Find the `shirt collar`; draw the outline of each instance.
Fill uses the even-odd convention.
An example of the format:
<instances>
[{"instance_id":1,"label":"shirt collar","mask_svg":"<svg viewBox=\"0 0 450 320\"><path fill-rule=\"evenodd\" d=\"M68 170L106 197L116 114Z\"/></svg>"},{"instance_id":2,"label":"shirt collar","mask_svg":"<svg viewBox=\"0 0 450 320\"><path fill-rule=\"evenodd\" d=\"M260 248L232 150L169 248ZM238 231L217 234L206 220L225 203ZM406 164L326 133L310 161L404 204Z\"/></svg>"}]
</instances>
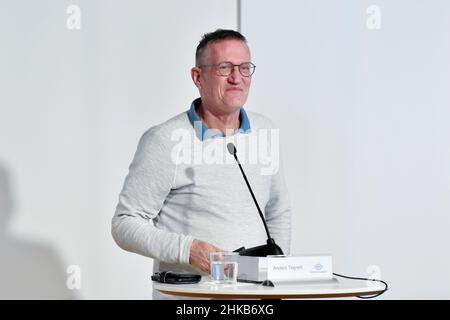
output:
<instances>
[{"instance_id":1,"label":"shirt collar","mask_svg":"<svg viewBox=\"0 0 450 320\"><path fill-rule=\"evenodd\" d=\"M201 98L196 98L192 103L188 112L188 117L195 131L198 138L202 141L206 140L213 137L225 137L224 133L218 130L210 129L201 121L200 117L196 114L195 108L201 104ZM240 120L240 124L239 133L250 133L251 131L250 122L248 118L247 114L243 107L241 107L239 116Z\"/></svg>"}]
</instances>

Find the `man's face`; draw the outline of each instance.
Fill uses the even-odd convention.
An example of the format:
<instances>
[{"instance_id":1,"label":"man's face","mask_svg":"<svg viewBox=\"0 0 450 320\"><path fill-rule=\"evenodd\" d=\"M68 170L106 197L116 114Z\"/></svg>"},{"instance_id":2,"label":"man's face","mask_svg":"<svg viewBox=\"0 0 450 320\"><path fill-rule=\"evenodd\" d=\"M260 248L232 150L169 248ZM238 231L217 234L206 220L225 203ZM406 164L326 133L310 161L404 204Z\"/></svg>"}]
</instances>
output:
<instances>
[{"instance_id":1,"label":"man's face","mask_svg":"<svg viewBox=\"0 0 450 320\"><path fill-rule=\"evenodd\" d=\"M203 103L214 111L221 114L229 114L234 112L244 105L247 99L251 82L251 77L246 77L241 74L238 67L234 67L232 73L228 76L221 76L215 67L200 68L197 81L194 79L199 90ZM215 65L224 62L230 62L236 65L251 61L250 53L248 47L244 42L233 39L210 43L205 49L203 59L203 64L208 65Z\"/></svg>"}]
</instances>

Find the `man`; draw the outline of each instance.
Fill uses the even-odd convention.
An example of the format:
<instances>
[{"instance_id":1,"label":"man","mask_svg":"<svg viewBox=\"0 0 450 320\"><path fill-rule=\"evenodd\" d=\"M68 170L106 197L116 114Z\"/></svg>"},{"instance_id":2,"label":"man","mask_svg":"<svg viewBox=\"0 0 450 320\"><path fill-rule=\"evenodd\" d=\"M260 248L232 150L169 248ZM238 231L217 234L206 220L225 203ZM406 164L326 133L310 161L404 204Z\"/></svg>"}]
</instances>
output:
<instances>
[{"instance_id":1,"label":"man","mask_svg":"<svg viewBox=\"0 0 450 320\"><path fill-rule=\"evenodd\" d=\"M192 103L190 109L161 124L149 129L142 137L123 187L112 223L112 234L120 248L155 259L154 270L209 274L209 253L219 251L232 251L243 246L251 247L263 244L267 241L266 233L250 194L234 159L223 146L232 139L238 149L238 155L248 153L250 161L240 158L249 181L266 219L271 235L287 255L290 249L290 207L284 180L276 158L277 164L271 172L265 172L263 167L268 161L253 161L258 155L253 145L258 138L257 147L278 150L278 142L268 138L269 130L273 129L271 122L262 115L245 111L243 107L247 99L254 69L245 37L234 30L220 30L204 35L196 50L196 66L190 70L192 78L201 96Z\"/></svg>"}]
</instances>

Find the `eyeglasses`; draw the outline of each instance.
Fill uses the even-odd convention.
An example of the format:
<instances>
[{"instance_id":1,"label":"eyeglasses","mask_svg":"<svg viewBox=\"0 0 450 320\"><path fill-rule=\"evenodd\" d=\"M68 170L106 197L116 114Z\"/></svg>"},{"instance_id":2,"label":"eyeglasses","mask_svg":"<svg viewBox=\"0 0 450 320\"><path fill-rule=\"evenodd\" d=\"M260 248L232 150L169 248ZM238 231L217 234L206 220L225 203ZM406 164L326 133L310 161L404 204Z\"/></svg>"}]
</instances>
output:
<instances>
[{"instance_id":1,"label":"eyeglasses","mask_svg":"<svg viewBox=\"0 0 450 320\"><path fill-rule=\"evenodd\" d=\"M234 64L230 62L220 62L222 63L207 65L203 65L199 66L200 68L205 67L215 67L217 74L217 75L222 76L226 76L224 77L231 75L234 70L234 67L238 67L240 74L245 77L250 77L254 72L256 67L253 63L249 62L242 63L238 65Z\"/></svg>"}]
</instances>

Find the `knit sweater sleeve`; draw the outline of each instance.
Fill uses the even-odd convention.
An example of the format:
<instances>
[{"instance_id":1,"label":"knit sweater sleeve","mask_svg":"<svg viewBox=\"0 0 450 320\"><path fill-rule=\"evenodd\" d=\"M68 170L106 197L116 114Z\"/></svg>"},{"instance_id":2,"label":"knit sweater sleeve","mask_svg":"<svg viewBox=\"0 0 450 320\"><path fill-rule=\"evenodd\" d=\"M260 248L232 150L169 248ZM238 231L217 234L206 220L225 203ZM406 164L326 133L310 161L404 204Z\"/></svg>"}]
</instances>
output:
<instances>
[{"instance_id":1,"label":"knit sweater sleeve","mask_svg":"<svg viewBox=\"0 0 450 320\"><path fill-rule=\"evenodd\" d=\"M112 222L112 235L115 241L122 249L165 262L170 263L188 264L191 244L193 240L192 236L174 233L159 229L154 226L154 222L163 206L164 202L172 187L176 168L176 164L171 158L171 146L170 139L160 130L150 129L141 138L122 190L119 196L119 201Z\"/></svg>"}]
</instances>

